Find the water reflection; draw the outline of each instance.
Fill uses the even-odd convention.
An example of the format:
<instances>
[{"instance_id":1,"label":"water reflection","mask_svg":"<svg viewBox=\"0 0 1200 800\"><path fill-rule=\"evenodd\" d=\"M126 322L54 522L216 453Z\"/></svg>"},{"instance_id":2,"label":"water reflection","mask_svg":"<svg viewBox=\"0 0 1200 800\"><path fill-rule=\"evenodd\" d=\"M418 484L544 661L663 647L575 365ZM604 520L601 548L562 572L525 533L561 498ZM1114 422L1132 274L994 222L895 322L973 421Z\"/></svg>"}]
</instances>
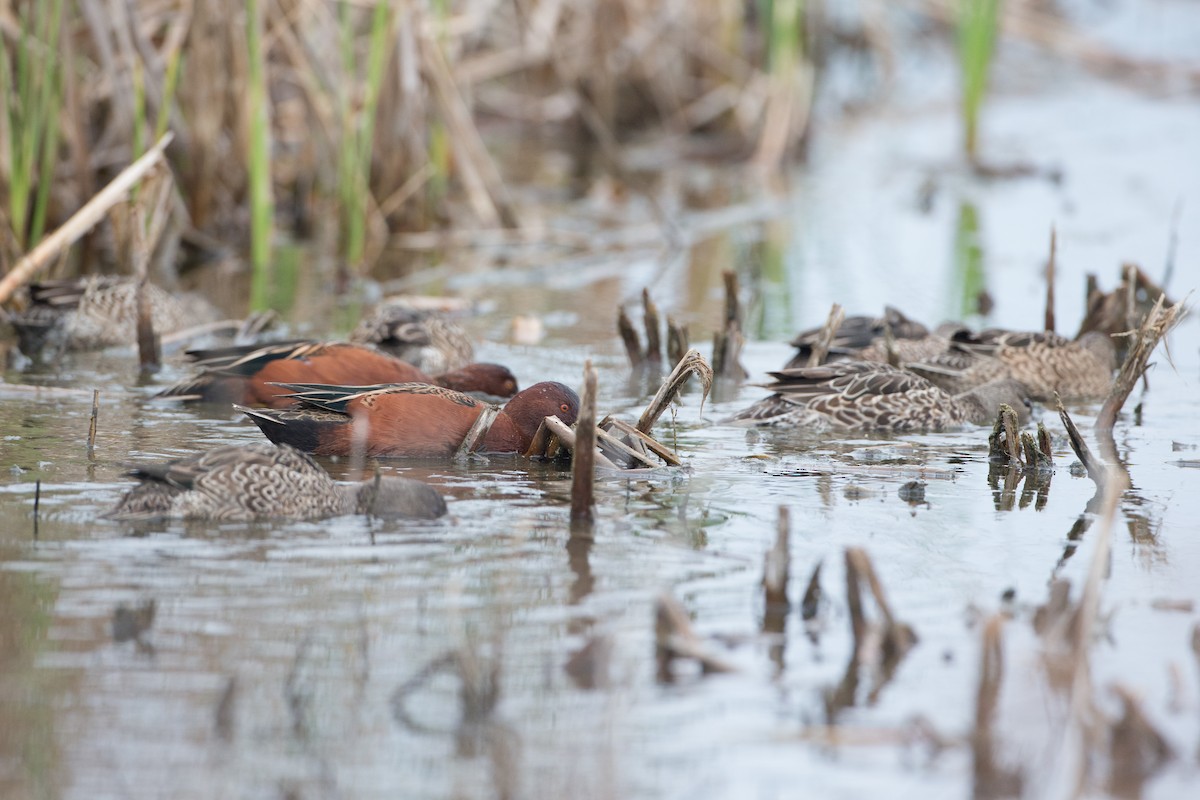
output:
<instances>
[{"instance_id":1,"label":"water reflection","mask_svg":"<svg viewBox=\"0 0 1200 800\"><path fill-rule=\"evenodd\" d=\"M55 722L55 697L66 688L61 679L38 669L38 659L47 646L57 588L37 575L0 569L0 669L0 795L7 797L59 797L61 792L63 772ZM0 565L20 556L18 552L0 548Z\"/></svg>"}]
</instances>

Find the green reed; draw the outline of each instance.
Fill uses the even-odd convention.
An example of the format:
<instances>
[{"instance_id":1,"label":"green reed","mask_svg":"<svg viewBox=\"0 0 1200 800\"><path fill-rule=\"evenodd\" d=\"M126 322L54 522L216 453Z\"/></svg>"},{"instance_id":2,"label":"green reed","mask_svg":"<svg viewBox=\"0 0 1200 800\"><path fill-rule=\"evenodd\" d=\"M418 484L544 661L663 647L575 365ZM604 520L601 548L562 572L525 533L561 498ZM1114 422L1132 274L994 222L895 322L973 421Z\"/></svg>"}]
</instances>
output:
<instances>
[{"instance_id":1,"label":"green reed","mask_svg":"<svg viewBox=\"0 0 1200 800\"><path fill-rule=\"evenodd\" d=\"M969 316L980 313L980 299L986 288L985 260L981 240L979 214L975 205L967 201L961 201L954 235L953 252L953 262L956 290L952 299L952 316L956 318Z\"/></svg>"},{"instance_id":2,"label":"green reed","mask_svg":"<svg viewBox=\"0 0 1200 800\"><path fill-rule=\"evenodd\" d=\"M15 54L10 55L0 35L0 113L4 114L0 139L4 145L5 170L8 186L7 201L10 225L18 248L27 250L40 240L44 229L59 140L59 117L63 94L63 66L59 52L62 0L25 4L20 11L20 35Z\"/></svg>"},{"instance_id":3,"label":"green reed","mask_svg":"<svg viewBox=\"0 0 1200 800\"><path fill-rule=\"evenodd\" d=\"M358 82L352 4L344 1L340 7L341 44L343 64L343 86L340 95L341 117L345 125L340 140L338 180L342 222L342 235L346 262L353 267L360 267L365 252L367 211L370 188L370 171L375 138L375 125L380 91L390 50L393 15L390 4L381 2L375 5L371 20L365 76L361 84L361 101L352 108L350 87Z\"/></svg>"},{"instance_id":4,"label":"green reed","mask_svg":"<svg viewBox=\"0 0 1200 800\"><path fill-rule=\"evenodd\" d=\"M971 161L977 158L979 117L987 86L988 75L994 51L1000 19L1000 0L959 0L958 31L959 58L962 75L962 107L964 127L964 152Z\"/></svg>"},{"instance_id":5,"label":"green reed","mask_svg":"<svg viewBox=\"0 0 1200 800\"><path fill-rule=\"evenodd\" d=\"M251 306L255 311L269 307L270 264L273 211L270 153L270 130L266 78L265 55L263 51L263 19L259 7L259 0L246 0L249 75L248 95L250 122L249 156L248 161L251 231L251 263L252 269Z\"/></svg>"},{"instance_id":6,"label":"green reed","mask_svg":"<svg viewBox=\"0 0 1200 800\"><path fill-rule=\"evenodd\" d=\"M769 68L772 74L790 76L803 57L803 36L804 0L768 0L765 5L768 13L764 14L767 24Z\"/></svg>"}]
</instances>

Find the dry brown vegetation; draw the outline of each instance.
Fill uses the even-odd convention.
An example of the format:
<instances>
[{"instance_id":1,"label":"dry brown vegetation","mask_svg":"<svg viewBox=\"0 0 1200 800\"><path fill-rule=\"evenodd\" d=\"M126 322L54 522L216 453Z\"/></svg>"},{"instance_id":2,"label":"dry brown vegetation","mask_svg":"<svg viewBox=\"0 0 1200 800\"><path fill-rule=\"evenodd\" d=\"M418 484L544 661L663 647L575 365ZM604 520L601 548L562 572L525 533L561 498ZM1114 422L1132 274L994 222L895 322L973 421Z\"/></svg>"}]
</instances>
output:
<instances>
[{"instance_id":1,"label":"dry brown vegetation","mask_svg":"<svg viewBox=\"0 0 1200 800\"><path fill-rule=\"evenodd\" d=\"M484 144L483 129L506 122L527 133L554 125L575 143L579 175L595 169L620 175L625 168L622 143L647 129L673 137L701 132L717 135L724 153L776 163L797 145L807 120L807 69L800 42L800 4L795 4L790 51L768 46L752 7L734 0L706 3L635 0L522 0L518 2L393 3L274 0L253 4L221 0L86 0L64 3L57 33L34 24L36 2L12 0L0 4L4 52L15 71L22 46L38 69L62 65L57 122L61 142L52 156L46 231L63 222L166 127L176 135L167 155L178 186L177 212L186 212L185 241L210 247L219 241L241 246L248 235L251 115L250 13L259 8L270 121L270 179L277 225L303 235L315 230L345 243L347 196L361 200L368 262L392 232L466 223L481 229L521 225L495 156ZM0 192L7 194L15 165L8 144L28 121L16 114L0 124ZM7 264L20 256L25 236L4 237ZM4 196L2 227L12 230L11 196ZM82 249L87 260L97 242Z\"/></svg>"}]
</instances>

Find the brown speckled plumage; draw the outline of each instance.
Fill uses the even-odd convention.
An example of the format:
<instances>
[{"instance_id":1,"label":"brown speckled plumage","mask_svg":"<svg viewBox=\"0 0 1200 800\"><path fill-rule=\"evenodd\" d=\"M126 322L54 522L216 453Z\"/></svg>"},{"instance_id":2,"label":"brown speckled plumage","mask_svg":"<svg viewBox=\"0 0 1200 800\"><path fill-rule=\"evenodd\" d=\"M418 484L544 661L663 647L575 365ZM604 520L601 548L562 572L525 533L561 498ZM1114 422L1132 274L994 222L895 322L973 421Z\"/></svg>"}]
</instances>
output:
<instances>
[{"instance_id":1,"label":"brown speckled plumage","mask_svg":"<svg viewBox=\"0 0 1200 800\"><path fill-rule=\"evenodd\" d=\"M130 474L140 480L106 516L119 519L168 517L220 521L250 521L262 519L314 519L338 515L363 513L431 519L445 514L446 506L438 492L422 482L393 476L351 484L337 483L307 455L287 446L253 444L221 446L186 459L134 468Z\"/></svg>"},{"instance_id":2,"label":"brown speckled plumage","mask_svg":"<svg viewBox=\"0 0 1200 800\"><path fill-rule=\"evenodd\" d=\"M889 358L886 334L890 329L895 356L901 365L922 360L946 349L949 334L958 326L941 326L933 333L924 325L907 317L898 310L889 306L882 317L854 316L846 318L837 329L831 342L829 352L823 363L845 360L860 360L887 363ZM815 328L800 333L790 342L798 351L785 365L785 369L806 367L813 348L819 339L821 328Z\"/></svg>"},{"instance_id":3,"label":"brown speckled plumage","mask_svg":"<svg viewBox=\"0 0 1200 800\"><path fill-rule=\"evenodd\" d=\"M440 373L459 369L473 360L473 346L471 340L459 325L438 312L418 309L396 304L385 304L363 319L350 337L352 342L374 345L430 373Z\"/></svg>"},{"instance_id":4,"label":"brown speckled plumage","mask_svg":"<svg viewBox=\"0 0 1200 800\"><path fill-rule=\"evenodd\" d=\"M799 368L770 373L775 381L765 386L776 392L732 417L729 422L759 425L784 425L820 430L891 431L939 431L968 423L983 424L991 420L1001 402L1006 402L1020 410L1025 407L1019 385L1005 380L953 397L916 374L884 364L868 362L846 361L813 368Z\"/></svg>"},{"instance_id":5,"label":"brown speckled plumage","mask_svg":"<svg viewBox=\"0 0 1200 800\"><path fill-rule=\"evenodd\" d=\"M88 350L119 346L130 346L136 344L137 296L137 280L129 277L95 276L84 280L44 282L30 285L30 306L23 312L12 315L11 320L18 334L22 351L29 357L48 356L61 351ZM190 294L176 296L152 284L147 284L145 290L155 330L160 336L219 319L218 311L203 298Z\"/></svg>"},{"instance_id":6,"label":"brown speckled plumage","mask_svg":"<svg viewBox=\"0 0 1200 800\"><path fill-rule=\"evenodd\" d=\"M913 369L948 390L969 388L1002 377L1010 377L1023 385L1031 399L1043 402L1052 401L1056 392L1065 400L1085 402L1102 400L1112 387L1112 375L1116 365L1116 352L1110 337L1100 333L1089 333L1074 341L1050 332L1016 332L991 329L976 333L961 331L953 336L947 352L930 360L928 364L916 364Z\"/></svg>"}]
</instances>

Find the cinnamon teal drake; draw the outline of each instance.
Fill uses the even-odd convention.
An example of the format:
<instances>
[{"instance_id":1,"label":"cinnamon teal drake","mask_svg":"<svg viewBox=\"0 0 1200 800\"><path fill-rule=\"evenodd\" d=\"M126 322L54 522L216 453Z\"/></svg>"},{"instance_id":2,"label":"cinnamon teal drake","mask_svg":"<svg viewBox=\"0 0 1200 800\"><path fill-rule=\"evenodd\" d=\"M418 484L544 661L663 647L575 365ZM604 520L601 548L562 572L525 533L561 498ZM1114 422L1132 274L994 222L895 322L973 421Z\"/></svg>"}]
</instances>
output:
<instances>
[{"instance_id":1,"label":"cinnamon teal drake","mask_svg":"<svg viewBox=\"0 0 1200 800\"><path fill-rule=\"evenodd\" d=\"M439 311L414 308L404 303L386 303L364 318L350 336L351 341L375 346L430 373L439 373L458 369L473 361L473 345L471 339L458 324Z\"/></svg>"},{"instance_id":2,"label":"cinnamon teal drake","mask_svg":"<svg viewBox=\"0 0 1200 800\"><path fill-rule=\"evenodd\" d=\"M887 363L889 359L887 337L890 330L893 355L903 365L912 361L918 361L943 351L947 346L949 334L960 327L955 324L939 326L934 332L918 321L911 319L895 308L887 306L882 317L859 315L845 318L836 330L823 363L844 360L860 360ZM783 369L806 367L822 330L819 326L797 334L790 343L797 351Z\"/></svg>"},{"instance_id":3,"label":"cinnamon teal drake","mask_svg":"<svg viewBox=\"0 0 1200 800\"><path fill-rule=\"evenodd\" d=\"M1075 341L1051 332L1018 332L990 329L977 333L962 331L953 334L947 351L907 367L948 391L964 391L1000 378L1012 378L1022 384L1031 399L1041 402L1053 401L1056 392L1064 401L1093 402L1105 398L1111 389L1116 362L1116 349L1110 336L1100 332L1088 332Z\"/></svg>"},{"instance_id":4,"label":"cinnamon teal drake","mask_svg":"<svg viewBox=\"0 0 1200 800\"><path fill-rule=\"evenodd\" d=\"M886 364L857 361L843 361L812 368L798 368L769 373L774 381L764 386L775 392L725 421L751 425L793 426L813 430L879 431L886 432L938 431L970 424L988 424L994 419L1000 404L1007 403L1019 412L1027 412L1022 387L1014 381L1002 380L959 395L950 395L920 376Z\"/></svg>"},{"instance_id":5,"label":"cinnamon teal drake","mask_svg":"<svg viewBox=\"0 0 1200 800\"><path fill-rule=\"evenodd\" d=\"M432 519L446 514L445 500L434 488L420 481L398 477L381 477L356 483L337 483L305 453L289 447L260 444L220 446L194 456L169 462L135 467L129 474L139 480L105 516L116 519L176 518L235 522L268 519L304 520L352 514Z\"/></svg>"},{"instance_id":6,"label":"cinnamon teal drake","mask_svg":"<svg viewBox=\"0 0 1200 800\"><path fill-rule=\"evenodd\" d=\"M521 391L499 410L468 395L422 382L378 387L355 387L316 385L286 385L298 407L280 410L237 408L247 414L271 441L321 455L344 456L355 454L371 457L446 457L462 452L505 453L526 453L545 416L556 416L569 426L576 421L580 400L573 390L558 382L542 382Z\"/></svg>"},{"instance_id":7,"label":"cinnamon teal drake","mask_svg":"<svg viewBox=\"0 0 1200 800\"><path fill-rule=\"evenodd\" d=\"M288 341L265 346L252 345L191 352L201 370L196 376L163 390L155 397L194 402L227 403L284 408L294 403L278 384L323 384L356 386L414 382L431 383L464 392L504 399L516 395L518 388L516 378L506 367L495 364L469 364L455 371L429 376L415 366L365 345L345 343L323 343L307 341Z\"/></svg>"},{"instance_id":8,"label":"cinnamon teal drake","mask_svg":"<svg viewBox=\"0 0 1200 800\"><path fill-rule=\"evenodd\" d=\"M95 276L83 279L33 283L29 288L29 306L23 311L11 314L9 318L18 335L20 350L30 358L46 358L63 351L93 350L136 344L138 280L132 277ZM152 284L147 284L144 291L150 306L154 329L160 336L219 320L219 311L200 296L192 294L174 295Z\"/></svg>"}]
</instances>

